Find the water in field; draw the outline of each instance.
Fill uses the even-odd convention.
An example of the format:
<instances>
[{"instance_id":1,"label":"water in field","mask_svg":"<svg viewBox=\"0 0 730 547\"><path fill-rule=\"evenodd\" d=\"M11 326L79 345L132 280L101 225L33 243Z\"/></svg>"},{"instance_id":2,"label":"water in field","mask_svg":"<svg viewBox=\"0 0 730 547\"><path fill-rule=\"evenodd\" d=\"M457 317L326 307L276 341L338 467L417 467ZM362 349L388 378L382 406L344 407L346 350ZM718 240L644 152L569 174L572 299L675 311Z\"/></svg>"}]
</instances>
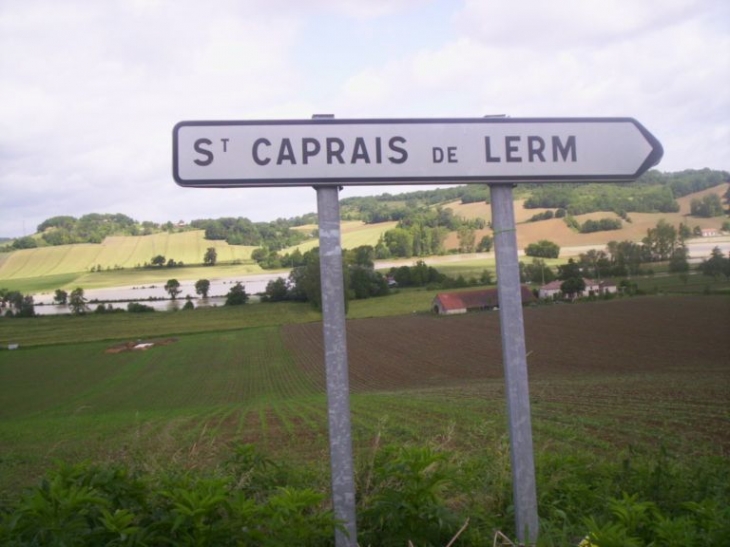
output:
<instances>
[{"instance_id":1,"label":"water in field","mask_svg":"<svg viewBox=\"0 0 730 547\"><path fill-rule=\"evenodd\" d=\"M110 304L115 308L126 309L128 302L137 302L154 307L158 311L173 311L180 308L184 305L188 294L196 307L222 306L225 302L225 296L228 292L237 282L241 282L248 294L253 295L264 291L269 281L281 277L287 278L287 274L263 274L238 278L211 280L209 298L203 299L199 298L195 291L195 281L181 281L180 287L181 292L176 301L169 300L169 295L164 289L164 283L126 287L98 289L92 289L85 291L85 297L88 301L89 311L95 310L99 303ZM50 315L70 313L70 307L55 305L53 301L53 292L34 295L36 313L40 315ZM252 296L250 302L258 300Z\"/></svg>"}]
</instances>

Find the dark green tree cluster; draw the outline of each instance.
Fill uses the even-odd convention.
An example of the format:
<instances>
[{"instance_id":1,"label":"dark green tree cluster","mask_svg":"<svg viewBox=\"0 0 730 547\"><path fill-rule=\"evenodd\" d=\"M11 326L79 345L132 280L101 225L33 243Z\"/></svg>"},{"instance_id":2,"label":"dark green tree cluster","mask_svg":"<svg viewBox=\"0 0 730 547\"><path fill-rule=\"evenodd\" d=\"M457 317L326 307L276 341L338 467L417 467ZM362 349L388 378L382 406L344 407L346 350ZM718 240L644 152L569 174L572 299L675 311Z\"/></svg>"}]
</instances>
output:
<instances>
[{"instance_id":1,"label":"dark green tree cluster","mask_svg":"<svg viewBox=\"0 0 730 547\"><path fill-rule=\"evenodd\" d=\"M287 300L300 301L308 301L317 309L321 309L321 286L319 248L315 248L303 254L301 264L293 268L287 280L283 278L278 278L269 282L262 297L263 302L275 302ZM345 290L347 299L363 299L387 295L389 291L387 280L383 275L373 269L375 253L373 246L362 246L343 252L343 269Z\"/></svg>"},{"instance_id":2,"label":"dark green tree cluster","mask_svg":"<svg viewBox=\"0 0 730 547\"><path fill-rule=\"evenodd\" d=\"M171 268L180 267L184 267L185 265L183 261L176 261L172 258L167 258L163 255L156 255L151 258L150 262L145 264L145 268L148 265L155 268L160 268L164 267Z\"/></svg>"},{"instance_id":3,"label":"dark green tree cluster","mask_svg":"<svg viewBox=\"0 0 730 547\"><path fill-rule=\"evenodd\" d=\"M15 250L35 248L38 247L38 240L31 236L22 236L24 237L17 238L8 246L8 250Z\"/></svg>"},{"instance_id":4,"label":"dark green tree cluster","mask_svg":"<svg viewBox=\"0 0 730 547\"><path fill-rule=\"evenodd\" d=\"M528 219L528 222L536 222L544 220L548 220L554 218L555 214L552 210L548 210L541 213L539 213L534 215Z\"/></svg>"},{"instance_id":5,"label":"dark green tree cluster","mask_svg":"<svg viewBox=\"0 0 730 547\"><path fill-rule=\"evenodd\" d=\"M641 265L652 261L651 250L647 247L639 243L626 240L621 242L615 241L610 241L607 245L607 249L611 266L611 275L619 276L634 275L641 273Z\"/></svg>"},{"instance_id":6,"label":"dark green tree cluster","mask_svg":"<svg viewBox=\"0 0 730 547\"><path fill-rule=\"evenodd\" d=\"M601 218L603 219L594 220L588 219L581 224L579 229L580 233L589 233L603 231L620 230L622 227L622 222L620 219L610 218Z\"/></svg>"},{"instance_id":7,"label":"dark green tree cluster","mask_svg":"<svg viewBox=\"0 0 730 547\"><path fill-rule=\"evenodd\" d=\"M538 258L534 258L530 264L526 264L521 261L519 262L520 280L523 283L537 283L543 285L551 282L556 279L556 275L552 268L546 264L545 260Z\"/></svg>"},{"instance_id":8,"label":"dark green tree cluster","mask_svg":"<svg viewBox=\"0 0 730 547\"><path fill-rule=\"evenodd\" d=\"M390 269L389 276L397 283L398 287L422 287L430 285L435 286L441 286L446 279L446 276L433 267L429 266L423 261L419 260L412 266L406 266L394 267Z\"/></svg>"},{"instance_id":9,"label":"dark green tree cluster","mask_svg":"<svg viewBox=\"0 0 730 547\"><path fill-rule=\"evenodd\" d=\"M561 291L567 298L572 299L583 293L586 287L581 266L571 258L567 264L558 266L558 279L562 281L560 287Z\"/></svg>"},{"instance_id":10,"label":"dark green tree cluster","mask_svg":"<svg viewBox=\"0 0 730 547\"><path fill-rule=\"evenodd\" d=\"M690 205L690 215L697 217L708 218L720 216L724 216L725 212L720 197L716 194L708 194L699 199L692 199Z\"/></svg>"},{"instance_id":11,"label":"dark green tree cluster","mask_svg":"<svg viewBox=\"0 0 730 547\"><path fill-rule=\"evenodd\" d=\"M203 298L207 298L210 290L210 281L207 279L201 279L197 281L194 286L196 293Z\"/></svg>"},{"instance_id":12,"label":"dark green tree cluster","mask_svg":"<svg viewBox=\"0 0 730 547\"><path fill-rule=\"evenodd\" d=\"M655 227L647 230L647 236L641 241L647 249L650 256L650 261L664 261L669 259L674 251L681 243L678 230L663 219L658 221Z\"/></svg>"},{"instance_id":13,"label":"dark green tree cluster","mask_svg":"<svg viewBox=\"0 0 730 547\"><path fill-rule=\"evenodd\" d=\"M32 295L25 295L18 291L12 291L6 288L0 288L0 311L7 317L34 317L36 314L34 300Z\"/></svg>"},{"instance_id":14,"label":"dark green tree cluster","mask_svg":"<svg viewBox=\"0 0 730 547\"><path fill-rule=\"evenodd\" d=\"M170 296L171 300L176 300L178 295L182 292L181 286L180 282L176 279L170 279L165 283L164 289Z\"/></svg>"},{"instance_id":15,"label":"dark green tree cluster","mask_svg":"<svg viewBox=\"0 0 730 547\"><path fill-rule=\"evenodd\" d=\"M78 287L70 293L68 300L68 304L71 310L74 315L79 315L84 313L88 310L87 304L87 300L84 294L84 288Z\"/></svg>"},{"instance_id":16,"label":"dark green tree cluster","mask_svg":"<svg viewBox=\"0 0 730 547\"><path fill-rule=\"evenodd\" d=\"M348 198L341 200L341 216L343 220L361 220L368 224L373 224L393 221L397 221L407 215L408 211L408 205L403 205L401 201L397 203L383 199L392 195L385 194L375 197L370 196L366 197Z\"/></svg>"},{"instance_id":17,"label":"dark green tree cluster","mask_svg":"<svg viewBox=\"0 0 730 547\"><path fill-rule=\"evenodd\" d=\"M483 218L469 219L464 219L455 215L452 209L438 207L411 209L406 216L401 219L395 228L385 232L376 246L375 251L377 258L402 257L406 258L444 254L444 242L449 232L456 230L459 234L460 247L465 252L472 252L476 250L475 237L475 231L486 227L486 222Z\"/></svg>"},{"instance_id":18,"label":"dark green tree cluster","mask_svg":"<svg viewBox=\"0 0 730 547\"><path fill-rule=\"evenodd\" d=\"M643 186L633 185L623 186L599 184L573 185L557 185L544 185L533 190L531 195L524 202L524 208L558 208L565 209L569 215L578 215L601 211L612 211L622 216L629 212L646 212L650 213L665 212L675 212L680 209L670 188L663 185Z\"/></svg>"},{"instance_id":19,"label":"dark green tree cluster","mask_svg":"<svg viewBox=\"0 0 730 547\"><path fill-rule=\"evenodd\" d=\"M524 206L528 208L564 208L571 214L576 215L599 211L612 211L625 218L626 212L675 212L680 209L675 200L680 197L714 187L730 180L730 173L724 171L704 170L689 170L673 173L663 173L653 170L646 173L634 184L573 184L523 185L531 194L526 200Z\"/></svg>"},{"instance_id":20,"label":"dark green tree cluster","mask_svg":"<svg viewBox=\"0 0 730 547\"><path fill-rule=\"evenodd\" d=\"M265 247L259 247L253 251L251 257L258 263L261 268L266 269L295 268L305 264L304 255L299 249L295 249L290 253L286 253L282 255L275 251L272 251Z\"/></svg>"},{"instance_id":21,"label":"dark green tree cluster","mask_svg":"<svg viewBox=\"0 0 730 547\"><path fill-rule=\"evenodd\" d=\"M560 253L560 247L555 243L548 240L541 240L535 243L529 244L525 248L525 253L527 256L541 258L558 258Z\"/></svg>"},{"instance_id":22,"label":"dark green tree cluster","mask_svg":"<svg viewBox=\"0 0 730 547\"><path fill-rule=\"evenodd\" d=\"M409 214L412 210L455 201L463 203L470 203L480 201L489 201L489 190L488 185L467 185L461 186L394 194L386 193L376 196L346 198L340 201L343 220L361 220L367 223L376 223L390 221L399 221Z\"/></svg>"},{"instance_id":23,"label":"dark green tree cluster","mask_svg":"<svg viewBox=\"0 0 730 547\"><path fill-rule=\"evenodd\" d=\"M204 265L209 266L214 266L217 262L218 257L215 247L208 247L204 255L203 260Z\"/></svg>"},{"instance_id":24,"label":"dark green tree cluster","mask_svg":"<svg viewBox=\"0 0 730 547\"><path fill-rule=\"evenodd\" d=\"M388 279L393 281L399 287L426 287L436 289L447 289L462 288L481 285L490 285L494 284L494 278L492 272L488 270L483 270L479 278L473 277L467 279L462 275L453 278L439 271L435 268L427 265L424 261L419 260L412 266L403 266L391 268L388 273Z\"/></svg>"},{"instance_id":25,"label":"dark green tree cluster","mask_svg":"<svg viewBox=\"0 0 730 547\"><path fill-rule=\"evenodd\" d=\"M246 291L244 286L238 281L229 291L226 296L225 306L243 305L247 303L249 299L249 296Z\"/></svg>"},{"instance_id":26,"label":"dark green tree cluster","mask_svg":"<svg viewBox=\"0 0 730 547\"><path fill-rule=\"evenodd\" d=\"M680 273L688 271L689 267L685 241L691 234L690 228L682 223L676 228L662 219L654 227L647 230L647 236L639 243L628 241L610 241L607 245L607 258L601 257L601 274L615 276L637 275L641 273L641 265L658 261L669 261L670 271Z\"/></svg>"},{"instance_id":27,"label":"dark green tree cluster","mask_svg":"<svg viewBox=\"0 0 730 547\"><path fill-rule=\"evenodd\" d=\"M730 174L726 171L706 169L696 170L690 169L672 173L663 173L653 170L648 172L639 179L639 183L659 183L666 184L671 190L675 198L681 197L717 186L725 182L730 182Z\"/></svg>"},{"instance_id":28,"label":"dark green tree cluster","mask_svg":"<svg viewBox=\"0 0 730 547\"><path fill-rule=\"evenodd\" d=\"M698 270L705 275L717 278L723 275L726 279L730 279L730 254L726 258L719 247L716 247L712 250L710 258L702 261L698 266Z\"/></svg>"},{"instance_id":29,"label":"dark green tree cluster","mask_svg":"<svg viewBox=\"0 0 730 547\"><path fill-rule=\"evenodd\" d=\"M60 245L80 243L100 243L107 237L111 235L139 235L144 232L144 228L135 220L123 214L103 214L91 213L77 219L72 216L55 216L38 225L37 229L46 245Z\"/></svg>"},{"instance_id":30,"label":"dark green tree cluster","mask_svg":"<svg viewBox=\"0 0 730 547\"><path fill-rule=\"evenodd\" d=\"M224 240L231 245L259 246L274 251L299 244L312 236L301 230L292 229L300 223L302 216L295 219L280 219L270 222L253 222L247 218L224 217L216 219L199 219L191 222L191 226L205 231L205 238L209 240Z\"/></svg>"}]
</instances>

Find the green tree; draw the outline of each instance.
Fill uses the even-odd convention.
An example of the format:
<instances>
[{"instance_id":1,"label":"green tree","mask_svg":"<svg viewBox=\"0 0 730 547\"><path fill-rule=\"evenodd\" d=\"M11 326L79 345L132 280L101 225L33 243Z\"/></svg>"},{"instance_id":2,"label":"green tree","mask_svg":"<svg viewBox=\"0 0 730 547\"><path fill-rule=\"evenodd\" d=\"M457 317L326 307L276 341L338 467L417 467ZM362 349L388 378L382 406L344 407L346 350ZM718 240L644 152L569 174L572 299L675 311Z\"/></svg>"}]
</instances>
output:
<instances>
[{"instance_id":1,"label":"green tree","mask_svg":"<svg viewBox=\"0 0 730 547\"><path fill-rule=\"evenodd\" d=\"M180 282L176 279L171 279L166 282L164 289L170 296L172 300L176 300L177 296L183 291L180 288Z\"/></svg>"},{"instance_id":2,"label":"green tree","mask_svg":"<svg viewBox=\"0 0 730 547\"><path fill-rule=\"evenodd\" d=\"M87 300L84 296L84 289L80 287L75 288L77 289L72 290L69 296L68 304L72 311L72 313L77 315L85 313L88 309L86 304Z\"/></svg>"},{"instance_id":3,"label":"green tree","mask_svg":"<svg viewBox=\"0 0 730 547\"><path fill-rule=\"evenodd\" d=\"M389 291L386 278L380 273L371 268L360 265L353 265L348 268L349 272L349 282L348 287L355 299L363 299L375 296L385 296Z\"/></svg>"},{"instance_id":4,"label":"green tree","mask_svg":"<svg viewBox=\"0 0 730 547\"><path fill-rule=\"evenodd\" d=\"M472 228L466 225L462 225L457 231L457 235L459 243L459 251L463 253L469 253L474 252L475 248L476 238L476 231Z\"/></svg>"},{"instance_id":5,"label":"green tree","mask_svg":"<svg viewBox=\"0 0 730 547\"><path fill-rule=\"evenodd\" d=\"M652 258L661 261L668 260L674 251L678 244L678 233L676 228L663 219L657 222L656 227L647 230L647 235L642 241L646 247L650 250Z\"/></svg>"},{"instance_id":6,"label":"green tree","mask_svg":"<svg viewBox=\"0 0 730 547\"><path fill-rule=\"evenodd\" d=\"M57 289L54 294L54 302L59 305L66 305L68 301L68 293L65 291L61 289Z\"/></svg>"},{"instance_id":7,"label":"green tree","mask_svg":"<svg viewBox=\"0 0 730 547\"><path fill-rule=\"evenodd\" d=\"M350 250L346 251L345 256L345 263L349 265L354 265L372 269L374 267L375 249L369 245L362 245Z\"/></svg>"},{"instance_id":8,"label":"green tree","mask_svg":"<svg viewBox=\"0 0 730 547\"><path fill-rule=\"evenodd\" d=\"M700 271L705 275L717 278L721 275L724 275L730 279L730 258L726 258L719 247L715 247L712 251L709 259L704 260L699 264L698 269Z\"/></svg>"},{"instance_id":9,"label":"green tree","mask_svg":"<svg viewBox=\"0 0 730 547\"><path fill-rule=\"evenodd\" d=\"M395 228L384 233L384 241L391 256L395 256L409 258L413 255L413 235L410 230L403 228Z\"/></svg>"},{"instance_id":10,"label":"green tree","mask_svg":"<svg viewBox=\"0 0 730 547\"><path fill-rule=\"evenodd\" d=\"M561 265L557 266L558 272L558 278L564 281L573 278L581 278L582 276L580 266L574 259L570 258L566 264Z\"/></svg>"},{"instance_id":11,"label":"green tree","mask_svg":"<svg viewBox=\"0 0 730 547\"><path fill-rule=\"evenodd\" d=\"M570 277L561 283L560 289L563 294L572 299L573 298L584 291L586 286L584 281L582 277Z\"/></svg>"},{"instance_id":12,"label":"green tree","mask_svg":"<svg viewBox=\"0 0 730 547\"><path fill-rule=\"evenodd\" d=\"M525 247L525 253L527 256L543 258L558 258L560 253L560 247L556 244L548 240L541 240L536 243L530 244Z\"/></svg>"},{"instance_id":13,"label":"green tree","mask_svg":"<svg viewBox=\"0 0 730 547\"><path fill-rule=\"evenodd\" d=\"M207 279L201 279L195 282L195 290L197 294L202 296L202 298L207 298L210 288L210 281Z\"/></svg>"},{"instance_id":14,"label":"green tree","mask_svg":"<svg viewBox=\"0 0 730 547\"><path fill-rule=\"evenodd\" d=\"M162 255L155 255L151 260L151 265L161 267L165 265L166 261L165 257Z\"/></svg>"},{"instance_id":15,"label":"green tree","mask_svg":"<svg viewBox=\"0 0 730 547\"><path fill-rule=\"evenodd\" d=\"M289 295L287 284L284 278L279 277L268 282L261 301L268 302L277 302L287 300Z\"/></svg>"},{"instance_id":16,"label":"green tree","mask_svg":"<svg viewBox=\"0 0 730 547\"><path fill-rule=\"evenodd\" d=\"M668 268L669 272L683 274L689 273L690 266L688 260L688 254L685 247L677 247L670 258Z\"/></svg>"},{"instance_id":17,"label":"green tree","mask_svg":"<svg viewBox=\"0 0 730 547\"><path fill-rule=\"evenodd\" d=\"M30 236L25 236L16 239L13 241L12 246L13 249L23 249L36 248L38 245L37 240Z\"/></svg>"},{"instance_id":18,"label":"green tree","mask_svg":"<svg viewBox=\"0 0 730 547\"><path fill-rule=\"evenodd\" d=\"M493 237L490 235L486 235L482 237L482 238L477 248L477 252L490 252L493 247Z\"/></svg>"},{"instance_id":19,"label":"green tree","mask_svg":"<svg viewBox=\"0 0 730 547\"><path fill-rule=\"evenodd\" d=\"M17 311L19 310L22 304L24 296L21 292L17 291L7 291L7 289L3 297L3 302L7 303L11 309L13 308Z\"/></svg>"},{"instance_id":20,"label":"green tree","mask_svg":"<svg viewBox=\"0 0 730 547\"><path fill-rule=\"evenodd\" d=\"M690 213L692 216L708 218L719 216L724 214L721 198L716 194L708 194L699 199L692 199L690 206Z\"/></svg>"},{"instance_id":21,"label":"green tree","mask_svg":"<svg viewBox=\"0 0 730 547\"><path fill-rule=\"evenodd\" d=\"M492 273L490 270L484 269L481 274L480 277L480 283L483 285L493 285L494 283L494 278Z\"/></svg>"},{"instance_id":22,"label":"green tree","mask_svg":"<svg viewBox=\"0 0 730 547\"><path fill-rule=\"evenodd\" d=\"M204 256L204 264L208 266L214 266L217 261L217 250L213 247L208 247Z\"/></svg>"},{"instance_id":23,"label":"green tree","mask_svg":"<svg viewBox=\"0 0 730 547\"><path fill-rule=\"evenodd\" d=\"M589 273L588 275L593 276L597 279L611 275L611 264L606 253L602 250L591 249L584 253L579 254L579 264L582 270Z\"/></svg>"},{"instance_id":24,"label":"green tree","mask_svg":"<svg viewBox=\"0 0 730 547\"><path fill-rule=\"evenodd\" d=\"M227 293L225 305L227 306L238 305L243 305L248 301L249 297L245 290L245 287L238 281Z\"/></svg>"},{"instance_id":25,"label":"green tree","mask_svg":"<svg viewBox=\"0 0 730 547\"><path fill-rule=\"evenodd\" d=\"M536 257L532 262L524 267L524 273L525 281L529 281L535 283L539 283L543 285L554 280L556 276L552 269L548 266L546 264L544 260Z\"/></svg>"},{"instance_id":26,"label":"green tree","mask_svg":"<svg viewBox=\"0 0 730 547\"><path fill-rule=\"evenodd\" d=\"M35 317L34 300L32 295L25 295L17 312L16 317Z\"/></svg>"},{"instance_id":27,"label":"green tree","mask_svg":"<svg viewBox=\"0 0 730 547\"><path fill-rule=\"evenodd\" d=\"M692 238L692 231L689 226L683 223L679 223L678 234L681 246L686 240Z\"/></svg>"}]
</instances>

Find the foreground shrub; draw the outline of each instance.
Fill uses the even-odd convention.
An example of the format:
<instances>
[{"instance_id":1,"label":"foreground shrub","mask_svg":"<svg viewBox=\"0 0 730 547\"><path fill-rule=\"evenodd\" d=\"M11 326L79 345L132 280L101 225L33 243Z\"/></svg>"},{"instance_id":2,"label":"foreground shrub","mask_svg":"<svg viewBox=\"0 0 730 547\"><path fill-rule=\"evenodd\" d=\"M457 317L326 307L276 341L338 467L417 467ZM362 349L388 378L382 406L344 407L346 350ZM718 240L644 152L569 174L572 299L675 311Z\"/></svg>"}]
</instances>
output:
<instances>
[{"instance_id":1,"label":"foreground shrub","mask_svg":"<svg viewBox=\"0 0 730 547\"><path fill-rule=\"evenodd\" d=\"M324 506L324 494L308 489L276 487L266 495L252 498L246 489L239 488L234 475L211 476L192 473L172 473L161 476L136 475L120 467L105 468L88 464L79 464L72 466L62 465L0 514L0 544L9 546L42 545L46 546L151 545L172 545L231 546L246 545L277 546L294 545L311 546L328 545L332 540L335 522L331 511Z\"/></svg>"},{"instance_id":2,"label":"foreground shrub","mask_svg":"<svg viewBox=\"0 0 730 547\"><path fill-rule=\"evenodd\" d=\"M112 546L175 545L332 546L336 523L329 505L327 479L316 465L297 467L271 460L251 445L239 445L219 467L206 471L171 470L154 473L138 471L124 465L61 464L22 496L0 505L0 546ZM639 456L630 451L617 461L598 460L593 453L536 453L538 505L540 528L539 547L567 546L624 547L655 545L685 547L724 545L730 534L730 467L725 459L695 458L690 461L674 459L664 451ZM356 478L358 487L358 542L364 546L445 546L458 534L456 545L490 545L498 530L514 538L514 510L512 503L507 441L494 443L475 455L452 453L430 446L376 446L362 461Z\"/></svg>"}]
</instances>

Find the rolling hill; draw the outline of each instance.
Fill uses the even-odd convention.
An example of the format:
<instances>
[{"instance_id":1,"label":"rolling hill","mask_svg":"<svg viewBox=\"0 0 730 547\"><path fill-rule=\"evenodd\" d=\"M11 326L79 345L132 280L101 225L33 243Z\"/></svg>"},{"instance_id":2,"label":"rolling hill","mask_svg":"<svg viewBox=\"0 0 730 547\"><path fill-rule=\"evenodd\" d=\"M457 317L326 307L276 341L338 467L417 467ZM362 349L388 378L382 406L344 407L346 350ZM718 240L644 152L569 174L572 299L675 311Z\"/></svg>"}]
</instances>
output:
<instances>
[{"instance_id":1,"label":"rolling hill","mask_svg":"<svg viewBox=\"0 0 730 547\"><path fill-rule=\"evenodd\" d=\"M112 236L105 238L101 244L79 244L23 249L8 253L0 253L0 284L15 286L68 287L83 280L84 286L107 285L112 282L123 284L139 283L173 275L181 279L191 279L210 274L210 269L203 274L199 268L148 270L135 270L159 254L192 267L202 265L205 250L210 246L216 249L220 266L216 266L216 276L249 274L263 271L250 257L255 247L232 245L220 240L206 240L203 229L177 233L164 232L145 236ZM640 241L661 218L676 226L681 222L693 228L720 228L727 217L701 218L689 216L691 201L709 194L724 195L730 187L729 182L679 198L680 211L673 213L629 213L630 222L623 222L622 229L582 234L571 230L561 218L528 223L532 216L548 209L526 209L522 198L515 202L518 247L522 248L543 239L551 240L563 247L572 247L604 244L612 240ZM375 245L382 234L396 226L396 221L368 224L361 221L342 221L342 248L352 248L362 245ZM454 211L455 215L468 219L480 217L491 221L491 206L483 201L463 204L460 200L438 204ZM575 217L581 224L589 219L618 218L615 212L595 212ZM296 246L283 249L281 253L289 253L297 249L304 252L319 244L316 238ZM104 272L120 272L112 279L91 279L90 272L98 269ZM458 248L457 233L451 232L445 242L446 251ZM477 241L492 231L488 228L477 231ZM305 225L296 229L311 231L316 225Z\"/></svg>"}]
</instances>

